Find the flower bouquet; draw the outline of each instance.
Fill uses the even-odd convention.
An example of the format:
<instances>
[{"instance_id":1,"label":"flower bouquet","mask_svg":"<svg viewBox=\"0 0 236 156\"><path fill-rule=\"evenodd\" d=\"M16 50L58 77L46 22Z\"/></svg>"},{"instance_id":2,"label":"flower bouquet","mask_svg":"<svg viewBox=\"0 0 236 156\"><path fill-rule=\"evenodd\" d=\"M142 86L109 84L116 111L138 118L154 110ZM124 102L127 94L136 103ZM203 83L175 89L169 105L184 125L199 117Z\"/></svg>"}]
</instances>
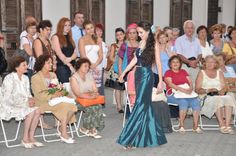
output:
<instances>
[{"instance_id":1,"label":"flower bouquet","mask_svg":"<svg viewBox=\"0 0 236 156\"><path fill-rule=\"evenodd\" d=\"M47 91L49 95L51 95L57 92L58 91L62 92L63 94L63 96L67 96L69 94L67 90L63 87L63 84L60 84L57 78L55 78L51 80L48 86L48 90Z\"/></svg>"},{"instance_id":2,"label":"flower bouquet","mask_svg":"<svg viewBox=\"0 0 236 156\"><path fill-rule=\"evenodd\" d=\"M51 80L48 86L48 90L47 91L50 96L50 94L52 95L56 93L58 91L62 92L63 94L62 96L53 98L49 100L49 104L50 106L54 106L63 102L65 103L69 103L74 105L76 104L75 99L74 99L70 97L68 97L69 92L67 91L63 85L59 83L58 78L57 80L56 78Z\"/></svg>"}]
</instances>

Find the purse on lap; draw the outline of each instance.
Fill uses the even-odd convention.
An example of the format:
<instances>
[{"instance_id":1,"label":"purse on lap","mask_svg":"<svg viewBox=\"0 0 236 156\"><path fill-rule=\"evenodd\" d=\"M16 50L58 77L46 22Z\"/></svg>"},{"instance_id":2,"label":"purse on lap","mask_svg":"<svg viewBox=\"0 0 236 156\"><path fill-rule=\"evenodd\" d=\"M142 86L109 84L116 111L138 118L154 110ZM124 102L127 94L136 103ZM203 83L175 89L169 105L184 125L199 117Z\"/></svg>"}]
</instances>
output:
<instances>
[{"instance_id":1,"label":"purse on lap","mask_svg":"<svg viewBox=\"0 0 236 156\"><path fill-rule=\"evenodd\" d=\"M100 94L97 98L91 99L80 98L78 97L76 98L76 102L77 102L84 107L87 107L95 105L104 104L105 102L105 97L104 96L100 96Z\"/></svg>"},{"instance_id":2,"label":"purse on lap","mask_svg":"<svg viewBox=\"0 0 236 156\"><path fill-rule=\"evenodd\" d=\"M173 94L175 98L193 98L198 97L198 94L195 92L193 90L191 94L187 94L182 92L178 90L177 91L173 89L172 90L172 94L167 96L171 96ZM179 87L187 89L189 88L189 85L187 83L183 83L185 84L178 85Z\"/></svg>"}]
</instances>

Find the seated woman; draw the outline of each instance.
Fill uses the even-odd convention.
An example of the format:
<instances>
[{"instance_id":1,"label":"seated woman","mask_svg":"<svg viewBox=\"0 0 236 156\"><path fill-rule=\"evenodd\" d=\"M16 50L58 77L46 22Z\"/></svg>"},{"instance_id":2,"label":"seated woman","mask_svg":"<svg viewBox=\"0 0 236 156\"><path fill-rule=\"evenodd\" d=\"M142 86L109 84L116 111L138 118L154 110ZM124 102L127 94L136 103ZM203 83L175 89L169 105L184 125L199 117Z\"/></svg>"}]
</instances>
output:
<instances>
[{"instance_id":1,"label":"seated woman","mask_svg":"<svg viewBox=\"0 0 236 156\"><path fill-rule=\"evenodd\" d=\"M95 80L94 80L92 75L89 72L91 64L89 60L86 58L81 58L76 62L75 67L76 72L74 73L70 79L70 84L73 95L75 98L90 99L96 99L99 95ZM101 131L104 127L104 122L102 114L102 108L100 104L97 105L89 106L84 108L83 124L83 128L79 129L81 130L79 131L87 136L90 136L96 139L103 137L99 135L97 131Z\"/></svg>"},{"instance_id":2,"label":"seated woman","mask_svg":"<svg viewBox=\"0 0 236 156\"><path fill-rule=\"evenodd\" d=\"M51 111L60 122L59 132L61 140L62 141L66 143L74 143L75 141L71 138L68 135L66 130L67 126L67 124L76 122L76 119L74 114L77 110L76 106L72 104L63 102L56 105L52 106L49 105L49 100L53 99L54 98L59 97L64 95L64 91L57 91L53 94L49 94L48 91L49 85L53 82L51 81L57 79L55 73L49 71L53 70L52 69L52 59L50 55L40 55L36 60L35 65L35 69L37 73L32 77L32 90L35 97L36 103L36 104L40 109L43 112L47 111Z\"/></svg>"},{"instance_id":3,"label":"seated woman","mask_svg":"<svg viewBox=\"0 0 236 156\"><path fill-rule=\"evenodd\" d=\"M176 98L172 93L172 89L177 90L186 94L191 94L193 90L193 86L190 78L188 74L185 70L181 69L182 63L179 57L177 56L173 56L169 59L169 63L170 70L167 71L164 76L164 79L166 83L167 93L167 103L169 103L178 104L179 108L179 117L180 127L179 132L181 133L185 133L184 124L184 122L186 115L188 107L191 107L193 111L193 132L200 133L202 133L202 130L198 127L198 123L200 110L201 108L199 99L197 97L193 98ZM186 83L190 86L189 87L188 89L178 86Z\"/></svg>"},{"instance_id":4,"label":"seated woman","mask_svg":"<svg viewBox=\"0 0 236 156\"><path fill-rule=\"evenodd\" d=\"M219 64L220 68L221 72L222 71L225 78L227 84L229 88L228 92L229 91L232 92L236 92L236 74L233 68L234 67L228 66L226 66L225 63L226 57L224 53L220 53L216 55L216 58Z\"/></svg>"},{"instance_id":5,"label":"seated woman","mask_svg":"<svg viewBox=\"0 0 236 156\"><path fill-rule=\"evenodd\" d=\"M34 139L34 135L40 115L40 109L38 109L35 105L35 101L30 92L30 86L28 77L23 74L27 72L27 63L25 59L21 56L16 56L14 57L13 57L10 63L10 69L9 67L10 74L7 75L4 80L2 85L2 89L0 94L2 94L0 106L0 113L1 111L0 118L1 118L5 120L11 120L9 119L14 118L17 120L21 120L25 119L24 122L24 131L23 135L22 144L25 148L33 148L34 146L38 147L44 145Z\"/></svg>"},{"instance_id":6,"label":"seated woman","mask_svg":"<svg viewBox=\"0 0 236 156\"><path fill-rule=\"evenodd\" d=\"M222 71L218 70L218 63L215 57L215 56L210 55L205 58L205 65L204 70L201 70L198 75L196 81L196 91L198 94L207 95L206 99L204 100L204 104L202 108L201 113L205 115L206 117L210 118L215 114L218 120L220 128L220 132L223 133L227 133L231 134L235 131L230 127L230 123L232 115L232 111L235 106L236 101L233 97L227 94L227 88L225 84L225 80ZM223 112L225 115L225 121L223 118Z\"/></svg>"}]
</instances>

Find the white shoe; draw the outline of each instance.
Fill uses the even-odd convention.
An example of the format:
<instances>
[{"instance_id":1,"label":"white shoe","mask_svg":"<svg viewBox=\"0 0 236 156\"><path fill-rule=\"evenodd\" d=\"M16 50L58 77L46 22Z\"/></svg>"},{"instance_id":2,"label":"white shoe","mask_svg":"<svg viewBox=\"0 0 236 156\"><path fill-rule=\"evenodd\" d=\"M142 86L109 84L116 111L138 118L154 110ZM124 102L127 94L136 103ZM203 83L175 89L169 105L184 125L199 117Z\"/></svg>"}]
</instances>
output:
<instances>
[{"instance_id":1,"label":"white shoe","mask_svg":"<svg viewBox=\"0 0 236 156\"><path fill-rule=\"evenodd\" d=\"M31 143L25 143L22 139L21 143L24 147L30 149L34 147L35 146Z\"/></svg>"},{"instance_id":2,"label":"white shoe","mask_svg":"<svg viewBox=\"0 0 236 156\"><path fill-rule=\"evenodd\" d=\"M71 138L65 139L67 138L63 138L61 135L60 137L61 141L68 144L72 144L75 143L75 140Z\"/></svg>"},{"instance_id":3,"label":"white shoe","mask_svg":"<svg viewBox=\"0 0 236 156\"><path fill-rule=\"evenodd\" d=\"M36 141L37 142L32 142L33 145L37 147L43 147L45 145L43 143Z\"/></svg>"},{"instance_id":4,"label":"white shoe","mask_svg":"<svg viewBox=\"0 0 236 156\"><path fill-rule=\"evenodd\" d=\"M102 116L104 117L108 116L104 113L102 113Z\"/></svg>"}]
</instances>

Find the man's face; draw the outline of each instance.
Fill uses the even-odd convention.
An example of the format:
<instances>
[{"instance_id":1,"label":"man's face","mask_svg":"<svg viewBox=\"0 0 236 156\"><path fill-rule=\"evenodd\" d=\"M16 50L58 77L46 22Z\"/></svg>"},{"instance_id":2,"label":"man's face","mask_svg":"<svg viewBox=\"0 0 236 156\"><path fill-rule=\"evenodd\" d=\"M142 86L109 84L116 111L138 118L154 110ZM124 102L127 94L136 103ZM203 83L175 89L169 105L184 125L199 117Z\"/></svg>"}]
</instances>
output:
<instances>
[{"instance_id":1,"label":"man's face","mask_svg":"<svg viewBox=\"0 0 236 156\"><path fill-rule=\"evenodd\" d=\"M82 26L84 22L84 15L82 14L78 14L80 13L76 14L74 20L75 24L81 27L82 27Z\"/></svg>"},{"instance_id":2,"label":"man's face","mask_svg":"<svg viewBox=\"0 0 236 156\"><path fill-rule=\"evenodd\" d=\"M194 32L194 27L193 23L188 22L185 26L184 31L187 36L192 36Z\"/></svg>"}]
</instances>

